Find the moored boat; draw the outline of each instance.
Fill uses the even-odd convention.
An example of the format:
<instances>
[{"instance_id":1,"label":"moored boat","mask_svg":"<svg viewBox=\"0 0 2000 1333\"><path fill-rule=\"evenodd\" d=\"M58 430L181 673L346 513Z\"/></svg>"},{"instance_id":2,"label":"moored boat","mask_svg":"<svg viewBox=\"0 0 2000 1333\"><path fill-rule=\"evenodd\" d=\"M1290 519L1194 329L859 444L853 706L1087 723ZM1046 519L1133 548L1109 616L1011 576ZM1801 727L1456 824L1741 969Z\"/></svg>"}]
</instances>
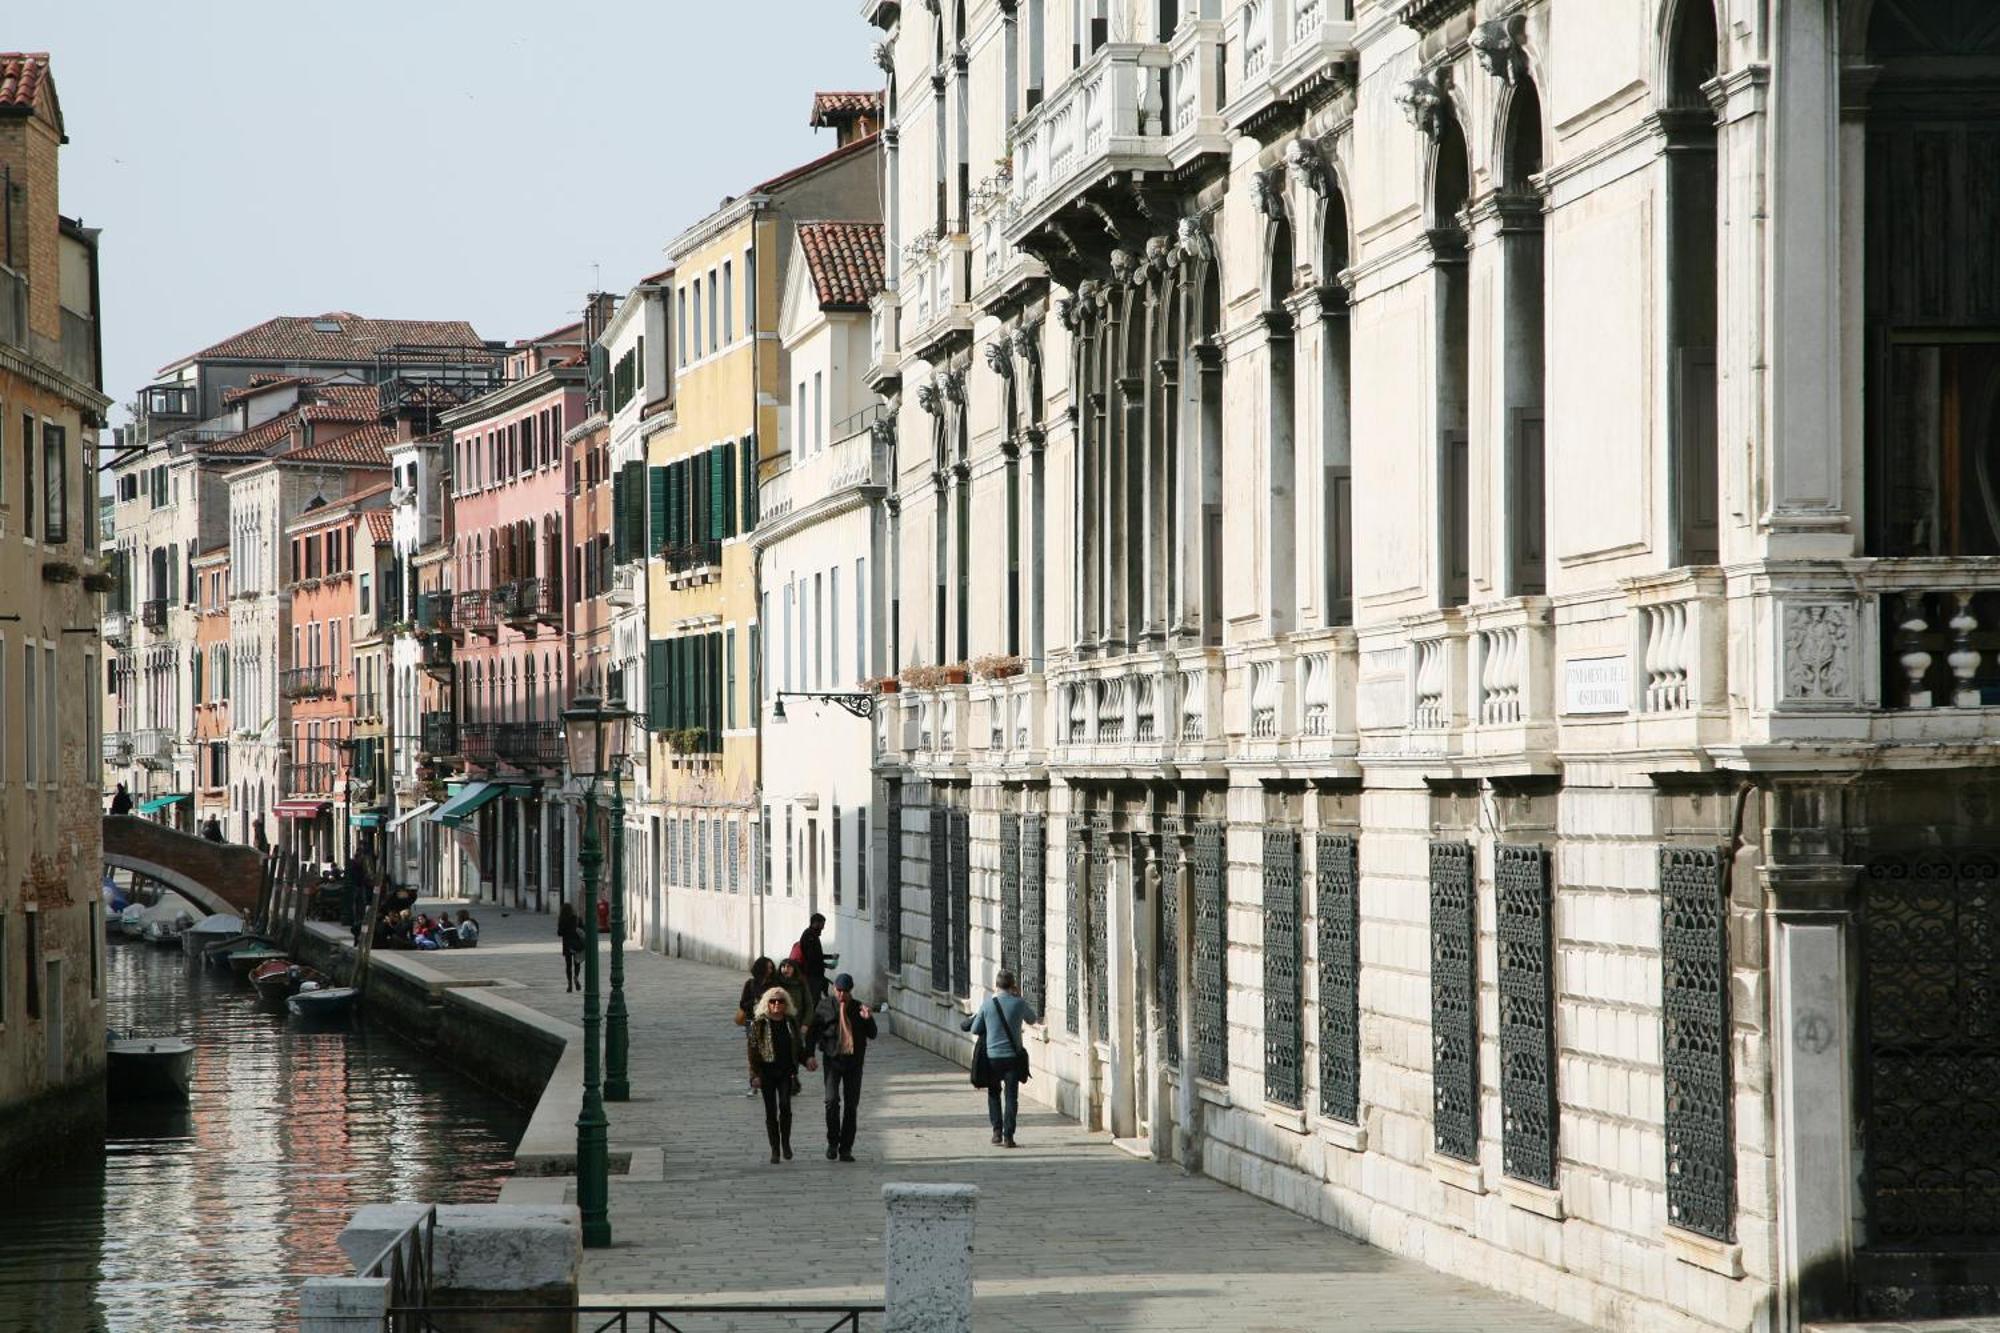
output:
<instances>
[{"instance_id":1,"label":"moored boat","mask_svg":"<svg viewBox=\"0 0 2000 1333\"><path fill-rule=\"evenodd\" d=\"M195 1045L191 1040L175 1037L108 1037L106 1043L108 1096L115 1100L187 1100L189 1093Z\"/></svg>"},{"instance_id":2,"label":"moored boat","mask_svg":"<svg viewBox=\"0 0 2000 1333\"><path fill-rule=\"evenodd\" d=\"M259 965L250 972L250 979L261 1000L274 1004L284 1000L297 991L308 981L325 985L325 978L315 970L280 958Z\"/></svg>"},{"instance_id":3,"label":"moored boat","mask_svg":"<svg viewBox=\"0 0 2000 1333\"><path fill-rule=\"evenodd\" d=\"M199 957L204 948L212 944L237 938L243 934L242 917L231 914L217 914L200 919L182 933L181 941L184 952L192 957Z\"/></svg>"},{"instance_id":4,"label":"moored boat","mask_svg":"<svg viewBox=\"0 0 2000 1333\"><path fill-rule=\"evenodd\" d=\"M246 979L253 969L267 962L287 959L285 952L260 942L256 942L236 949L228 953L226 960L233 974Z\"/></svg>"},{"instance_id":5,"label":"moored boat","mask_svg":"<svg viewBox=\"0 0 2000 1333\"><path fill-rule=\"evenodd\" d=\"M287 1003L291 1013L300 1019L317 1022L331 1022L344 1019L352 1012L358 993L353 988L316 986L309 983L290 997Z\"/></svg>"}]
</instances>

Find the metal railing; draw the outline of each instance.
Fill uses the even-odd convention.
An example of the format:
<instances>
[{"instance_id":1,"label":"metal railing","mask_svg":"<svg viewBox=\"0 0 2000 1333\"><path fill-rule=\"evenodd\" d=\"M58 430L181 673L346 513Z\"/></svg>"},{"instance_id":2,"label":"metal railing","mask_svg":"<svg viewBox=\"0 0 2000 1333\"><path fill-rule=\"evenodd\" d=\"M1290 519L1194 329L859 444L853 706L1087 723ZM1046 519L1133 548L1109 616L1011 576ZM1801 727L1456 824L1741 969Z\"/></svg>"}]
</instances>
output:
<instances>
[{"instance_id":1,"label":"metal railing","mask_svg":"<svg viewBox=\"0 0 2000 1333\"><path fill-rule=\"evenodd\" d=\"M423 753L434 756L456 755L459 751L459 734L456 720L452 712L439 710L424 713L421 720L420 747Z\"/></svg>"},{"instance_id":2,"label":"metal railing","mask_svg":"<svg viewBox=\"0 0 2000 1333\"><path fill-rule=\"evenodd\" d=\"M293 796L330 796L334 788L334 764L324 761L292 761L285 765L283 783L286 794Z\"/></svg>"},{"instance_id":3,"label":"metal railing","mask_svg":"<svg viewBox=\"0 0 2000 1333\"><path fill-rule=\"evenodd\" d=\"M357 1276L387 1281L389 1288L389 1308L385 1322L386 1333L415 1333L436 1327L429 1316L434 1312L429 1306L432 1287L437 1209L433 1204L411 1225L392 1239Z\"/></svg>"},{"instance_id":4,"label":"metal railing","mask_svg":"<svg viewBox=\"0 0 2000 1333\"><path fill-rule=\"evenodd\" d=\"M452 614L455 627L462 630L491 634L496 627L492 593L484 589L459 591L452 596Z\"/></svg>"},{"instance_id":5,"label":"metal railing","mask_svg":"<svg viewBox=\"0 0 2000 1333\"><path fill-rule=\"evenodd\" d=\"M458 729L461 756L469 766L492 767L496 761L497 724L486 722L462 724Z\"/></svg>"},{"instance_id":6,"label":"metal railing","mask_svg":"<svg viewBox=\"0 0 2000 1333\"><path fill-rule=\"evenodd\" d=\"M498 724L497 751L500 758L518 767L559 767L562 759L562 744L558 724L551 722L505 722Z\"/></svg>"},{"instance_id":7,"label":"metal railing","mask_svg":"<svg viewBox=\"0 0 2000 1333\"><path fill-rule=\"evenodd\" d=\"M475 1309L400 1302L392 1296L386 1323L392 1333L439 1333L483 1322L495 1323L563 1318L565 1327L573 1326L581 1333L633 1333L701 1333L720 1328L786 1330L790 1333L858 1333L881 1324L879 1318L863 1323L863 1316L882 1316L885 1307L881 1304L825 1305L700 1304L659 1306L578 1305L574 1306L480 1306ZM382 1276L371 1271L363 1276Z\"/></svg>"},{"instance_id":8,"label":"metal railing","mask_svg":"<svg viewBox=\"0 0 2000 1333\"><path fill-rule=\"evenodd\" d=\"M453 643L448 637L438 636L426 639L422 645L421 664L425 671L449 677L453 669Z\"/></svg>"},{"instance_id":9,"label":"metal railing","mask_svg":"<svg viewBox=\"0 0 2000 1333\"><path fill-rule=\"evenodd\" d=\"M539 577L530 577L503 585L493 593L498 617L511 625L532 624L553 617L553 601L548 581Z\"/></svg>"},{"instance_id":10,"label":"metal railing","mask_svg":"<svg viewBox=\"0 0 2000 1333\"><path fill-rule=\"evenodd\" d=\"M168 602L164 599L151 599L142 604L142 622L149 631L163 631L167 628Z\"/></svg>"},{"instance_id":11,"label":"metal railing","mask_svg":"<svg viewBox=\"0 0 2000 1333\"><path fill-rule=\"evenodd\" d=\"M322 665L289 668L280 674L280 694L287 699L323 697L333 692L333 668Z\"/></svg>"},{"instance_id":12,"label":"metal railing","mask_svg":"<svg viewBox=\"0 0 2000 1333\"><path fill-rule=\"evenodd\" d=\"M414 621L415 628L420 632L441 633L449 631L453 622L452 594L448 590L418 593Z\"/></svg>"},{"instance_id":13,"label":"metal railing","mask_svg":"<svg viewBox=\"0 0 2000 1333\"><path fill-rule=\"evenodd\" d=\"M662 556L670 571L681 572L719 565L721 560L721 541L712 539L667 545L662 550Z\"/></svg>"}]
</instances>

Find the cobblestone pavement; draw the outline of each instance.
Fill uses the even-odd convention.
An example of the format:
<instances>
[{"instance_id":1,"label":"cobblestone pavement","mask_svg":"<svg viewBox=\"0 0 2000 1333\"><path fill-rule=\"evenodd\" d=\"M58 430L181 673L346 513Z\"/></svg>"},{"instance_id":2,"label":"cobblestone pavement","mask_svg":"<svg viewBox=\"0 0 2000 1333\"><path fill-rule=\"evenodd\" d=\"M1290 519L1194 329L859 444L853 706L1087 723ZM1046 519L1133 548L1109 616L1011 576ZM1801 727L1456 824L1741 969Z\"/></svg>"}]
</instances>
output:
<instances>
[{"instance_id":1,"label":"cobblestone pavement","mask_svg":"<svg viewBox=\"0 0 2000 1333\"><path fill-rule=\"evenodd\" d=\"M585 1297L635 1301L881 1300L884 1182L971 1182L980 1188L975 1238L976 1318L981 1333L1000 1330L1576 1330L1578 1324L1355 1242L1239 1191L1137 1158L1024 1100L1016 1152L990 1147L983 1099L960 1067L887 1037L869 1049L855 1164L826 1161L818 1075L804 1074L791 1163L770 1165L759 1100L746 1097L743 1037L731 1020L742 978L730 971L631 950L627 956L633 1100L608 1106L612 1144L635 1149L632 1175L611 1178L614 1247L585 1253ZM552 917L487 909L477 951L429 953L423 961L451 974L504 978L507 996L580 1023L580 996L565 993Z\"/></svg>"}]
</instances>

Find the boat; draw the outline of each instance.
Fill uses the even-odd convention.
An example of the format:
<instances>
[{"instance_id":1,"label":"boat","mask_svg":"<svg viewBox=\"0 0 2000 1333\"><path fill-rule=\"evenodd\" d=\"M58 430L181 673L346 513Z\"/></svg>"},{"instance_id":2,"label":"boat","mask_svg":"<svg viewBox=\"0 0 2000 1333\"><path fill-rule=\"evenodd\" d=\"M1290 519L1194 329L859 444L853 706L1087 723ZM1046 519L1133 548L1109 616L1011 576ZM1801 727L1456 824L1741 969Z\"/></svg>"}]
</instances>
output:
<instances>
[{"instance_id":1,"label":"boat","mask_svg":"<svg viewBox=\"0 0 2000 1333\"><path fill-rule=\"evenodd\" d=\"M266 962L288 958L284 951L256 941L227 953L226 961L232 972L240 978L246 978L254 968Z\"/></svg>"},{"instance_id":2,"label":"boat","mask_svg":"<svg viewBox=\"0 0 2000 1333\"><path fill-rule=\"evenodd\" d=\"M138 902L132 902L122 909L115 920L117 932L126 937L137 938L142 931L145 918L146 905Z\"/></svg>"},{"instance_id":3,"label":"boat","mask_svg":"<svg viewBox=\"0 0 2000 1333\"><path fill-rule=\"evenodd\" d=\"M191 957L198 957L208 945L241 937L244 929L242 917L231 914L215 914L197 921L182 934L181 941L184 952Z\"/></svg>"},{"instance_id":4,"label":"boat","mask_svg":"<svg viewBox=\"0 0 2000 1333\"><path fill-rule=\"evenodd\" d=\"M110 1099L128 1101L161 1100L188 1100L195 1047L192 1040L176 1037L121 1037L107 1034L107 1092Z\"/></svg>"},{"instance_id":5,"label":"boat","mask_svg":"<svg viewBox=\"0 0 2000 1333\"><path fill-rule=\"evenodd\" d=\"M327 987L307 982L287 1002L290 1012L299 1019L318 1022L331 1022L345 1019L353 1010L358 992L350 987Z\"/></svg>"},{"instance_id":6,"label":"boat","mask_svg":"<svg viewBox=\"0 0 2000 1333\"><path fill-rule=\"evenodd\" d=\"M241 948L266 943L260 937L249 934L239 934L200 946L200 956L206 966L220 966L226 964L229 955Z\"/></svg>"},{"instance_id":7,"label":"boat","mask_svg":"<svg viewBox=\"0 0 2000 1333\"><path fill-rule=\"evenodd\" d=\"M286 960L270 960L252 969L250 979L261 1000L274 1004L287 998L298 990L307 982L325 983L325 978L315 970Z\"/></svg>"}]
</instances>

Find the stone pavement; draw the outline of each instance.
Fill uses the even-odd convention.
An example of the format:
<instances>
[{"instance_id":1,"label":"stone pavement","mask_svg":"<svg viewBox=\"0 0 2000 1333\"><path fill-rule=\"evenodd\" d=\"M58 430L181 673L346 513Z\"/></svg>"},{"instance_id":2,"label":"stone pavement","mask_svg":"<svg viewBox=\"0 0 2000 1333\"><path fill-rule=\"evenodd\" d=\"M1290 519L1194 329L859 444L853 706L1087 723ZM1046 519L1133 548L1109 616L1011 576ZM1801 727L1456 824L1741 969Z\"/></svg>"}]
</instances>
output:
<instances>
[{"instance_id":1,"label":"stone pavement","mask_svg":"<svg viewBox=\"0 0 2000 1333\"><path fill-rule=\"evenodd\" d=\"M983 1098L961 1068L886 1036L869 1051L855 1164L826 1161L818 1075L805 1073L794 1129L795 1161L770 1165L759 1100L746 1097L744 1038L731 1021L742 978L729 970L628 950L632 1101L607 1106L613 1147L634 1150L632 1174L611 1178L613 1248L585 1252L584 1298L629 1302L881 1300L884 1182L971 1182L980 1188L975 1237L976 1319L979 1330L1480 1330L1578 1330L1578 1324L1369 1247L1221 1184L1136 1158L1024 1099L1016 1151L991 1148ZM478 950L425 953L422 961L452 975L498 979L509 997L580 1024L580 995L565 993L552 917L487 908ZM523 1200L562 1183L518 1180Z\"/></svg>"}]
</instances>

